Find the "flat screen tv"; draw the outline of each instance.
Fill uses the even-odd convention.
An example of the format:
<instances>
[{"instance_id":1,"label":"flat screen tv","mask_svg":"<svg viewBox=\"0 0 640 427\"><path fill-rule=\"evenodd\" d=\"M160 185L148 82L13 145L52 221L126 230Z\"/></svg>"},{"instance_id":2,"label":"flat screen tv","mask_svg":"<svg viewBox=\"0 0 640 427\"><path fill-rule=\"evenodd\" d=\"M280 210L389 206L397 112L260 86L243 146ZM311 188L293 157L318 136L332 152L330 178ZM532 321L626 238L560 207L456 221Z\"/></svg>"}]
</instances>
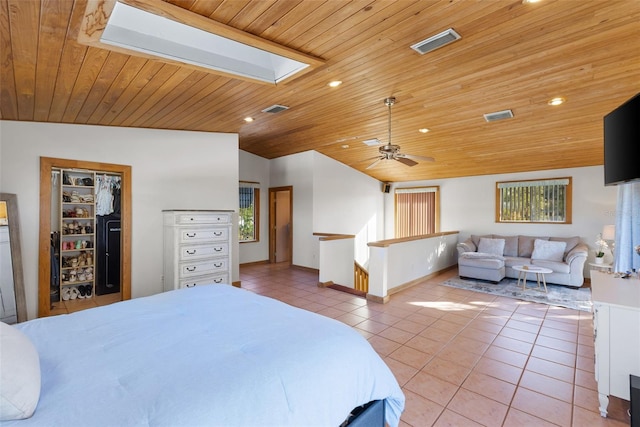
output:
<instances>
[{"instance_id":1,"label":"flat screen tv","mask_svg":"<svg viewBox=\"0 0 640 427\"><path fill-rule=\"evenodd\" d=\"M640 159L636 153L640 145L640 92L604 117L604 182L606 186L615 185L632 181L640 180Z\"/></svg>"}]
</instances>

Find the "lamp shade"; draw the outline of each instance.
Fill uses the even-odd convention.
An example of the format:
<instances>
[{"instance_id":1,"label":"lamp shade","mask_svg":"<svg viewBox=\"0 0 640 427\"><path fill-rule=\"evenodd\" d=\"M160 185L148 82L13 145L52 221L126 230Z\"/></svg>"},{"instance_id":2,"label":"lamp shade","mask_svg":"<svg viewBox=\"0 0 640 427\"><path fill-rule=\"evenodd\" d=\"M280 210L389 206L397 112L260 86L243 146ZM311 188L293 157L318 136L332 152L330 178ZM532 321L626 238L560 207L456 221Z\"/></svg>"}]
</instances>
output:
<instances>
[{"instance_id":1,"label":"lamp shade","mask_svg":"<svg viewBox=\"0 0 640 427\"><path fill-rule=\"evenodd\" d=\"M603 227L602 234L602 239L605 240L615 240L615 225L606 225Z\"/></svg>"}]
</instances>

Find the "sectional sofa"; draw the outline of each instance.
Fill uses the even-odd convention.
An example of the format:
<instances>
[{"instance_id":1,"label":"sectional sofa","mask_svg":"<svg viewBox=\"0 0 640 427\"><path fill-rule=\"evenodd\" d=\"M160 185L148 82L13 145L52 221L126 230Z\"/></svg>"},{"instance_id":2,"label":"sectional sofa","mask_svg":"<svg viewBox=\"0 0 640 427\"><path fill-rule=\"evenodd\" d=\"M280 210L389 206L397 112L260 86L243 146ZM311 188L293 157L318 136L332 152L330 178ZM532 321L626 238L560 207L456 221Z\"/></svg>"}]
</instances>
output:
<instances>
[{"instance_id":1,"label":"sectional sofa","mask_svg":"<svg viewBox=\"0 0 640 427\"><path fill-rule=\"evenodd\" d=\"M554 237L517 235L513 236L505 236L492 234L482 236L472 235L466 240L457 244L459 276L464 277L491 281L497 283L506 277L511 278L518 278L518 272L514 270L512 266L523 265L532 265L551 269L553 272L545 275L546 282L574 287L581 287L584 282L584 267L588 254L588 246L578 237Z\"/></svg>"}]
</instances>

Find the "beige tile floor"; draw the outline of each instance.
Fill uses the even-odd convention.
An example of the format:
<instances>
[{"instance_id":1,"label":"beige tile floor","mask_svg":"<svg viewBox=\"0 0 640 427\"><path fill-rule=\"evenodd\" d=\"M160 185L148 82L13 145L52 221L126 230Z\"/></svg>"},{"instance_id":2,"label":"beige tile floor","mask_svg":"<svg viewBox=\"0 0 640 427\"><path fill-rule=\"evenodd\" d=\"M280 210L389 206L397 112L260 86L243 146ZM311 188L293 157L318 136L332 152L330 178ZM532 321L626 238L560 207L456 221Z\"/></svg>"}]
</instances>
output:
<instances>
[{"instance_id":1,"label":"beige tile floor","mask_svg":"<svg viewBox=\"0 0 640 427\"><path fill-rule=\"evenodd\" d=\"M406 407L401 419L401 426L581 426L628 426L628 402L612 398L608 418L600 418L594 373L593 329L591 313L449 288L439 284L447 278L458 274L455 269L393 295L387 304L379 304L336 290L317 287L318 276L316 272L290 267L284 264L252 264L240 266L241 287L338 320L351 326L365 337L393 371L406 396Z\"/></svg>"}]
</instances>

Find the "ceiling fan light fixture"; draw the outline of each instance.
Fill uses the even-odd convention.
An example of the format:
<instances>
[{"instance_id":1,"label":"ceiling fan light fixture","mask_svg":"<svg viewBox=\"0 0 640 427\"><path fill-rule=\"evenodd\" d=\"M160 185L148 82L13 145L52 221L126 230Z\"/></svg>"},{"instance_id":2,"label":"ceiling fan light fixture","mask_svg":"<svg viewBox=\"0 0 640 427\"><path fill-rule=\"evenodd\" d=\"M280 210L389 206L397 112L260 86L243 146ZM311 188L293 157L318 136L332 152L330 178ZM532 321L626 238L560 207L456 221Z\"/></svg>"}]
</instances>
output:
<instances>
[{"instance_id":1,"label":"ceiling fan light fixture","mask_svg":"<svg viewBox=\"0 0 640 427\"><path fill-rule=\"evenodd\" d=\"M425 134L429 132L430 130L427 128L422 128L418 130L420 131L418 132Z\"/></svg>"}]
</instances>

